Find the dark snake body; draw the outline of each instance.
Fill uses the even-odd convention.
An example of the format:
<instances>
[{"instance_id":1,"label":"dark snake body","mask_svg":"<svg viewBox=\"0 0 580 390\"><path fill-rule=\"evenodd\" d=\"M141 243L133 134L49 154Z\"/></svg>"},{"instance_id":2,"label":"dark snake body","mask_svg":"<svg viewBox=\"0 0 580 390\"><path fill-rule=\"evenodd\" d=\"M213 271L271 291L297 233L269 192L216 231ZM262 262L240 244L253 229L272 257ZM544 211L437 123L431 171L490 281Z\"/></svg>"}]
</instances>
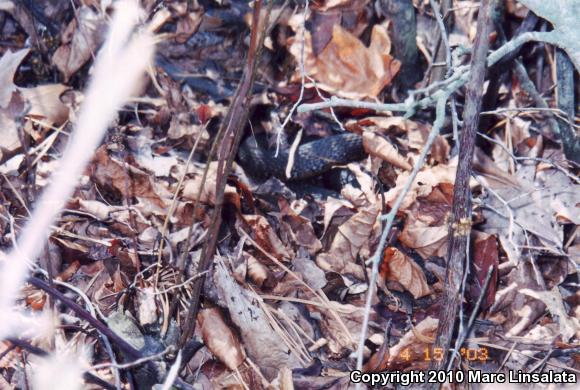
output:
<instances>
[{"instance_id":1,"label":"dark snake body","mask_svg":"<svg viewBox=\"0 0 580 390\"><path fill-rule=\"evenodd\" d=\"M289 150L280 150L277 158L274 151L266 150L259 147L254 138L247 138L239 148L238 159L240 164L250 176L261 179L265 179L273 176L285 181L297 181L312 178L329 171L332 167L345 164L363 159L365 155L361 136L351 133L346 133L327 137L301 145L296 151L295 160L291 173L291 177L287 178L285 173L289 155Z\"/></svg>"}]
</instances>

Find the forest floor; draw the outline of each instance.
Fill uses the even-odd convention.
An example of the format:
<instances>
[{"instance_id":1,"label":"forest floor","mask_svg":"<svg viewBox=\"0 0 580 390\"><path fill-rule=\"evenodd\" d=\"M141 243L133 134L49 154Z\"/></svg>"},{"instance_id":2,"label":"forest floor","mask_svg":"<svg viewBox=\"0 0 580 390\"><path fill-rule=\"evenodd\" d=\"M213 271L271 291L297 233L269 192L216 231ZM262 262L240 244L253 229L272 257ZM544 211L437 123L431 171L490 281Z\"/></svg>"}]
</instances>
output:
<instances>
[{"instance_id":1,"label":"forest floor","mask_svg":"<svg viewBox=\"0 0 580 390\"><path fill-rule=\"evenodd\" d=\"M0 389L223 389L352 389L361 385L373 388L483 388L484 381L534 388L576 388L580 369L580 148L578 107L580 54L579 1L414 0L218 1L0 0L0 311ZM347 144L311 143L350 133L355 147L333 156Z\"/></svg>"}]
</instances>

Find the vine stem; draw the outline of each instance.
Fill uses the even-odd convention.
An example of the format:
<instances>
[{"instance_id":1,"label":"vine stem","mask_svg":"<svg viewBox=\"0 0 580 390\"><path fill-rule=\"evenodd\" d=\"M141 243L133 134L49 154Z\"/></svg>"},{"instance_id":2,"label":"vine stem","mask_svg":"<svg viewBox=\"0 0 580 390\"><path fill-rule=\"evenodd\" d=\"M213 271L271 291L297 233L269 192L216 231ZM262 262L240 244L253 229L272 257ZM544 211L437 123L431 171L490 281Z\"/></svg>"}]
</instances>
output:
<instances>
[{"instance_id":1,"label":"vine stem","mask_svg":"<svg viewBox=\"0 0 580 390\"><path fill-rule=\"evenodd\" d=\"M449 97L449 93L444 93L439 96L437 100L436 111L436 118L420 156L411 173L403 189L399 194L390 212L382 217L387 223L382 233L377 247L374 253L368 262L372 264L372 269L370 277L360 339L357 351L357 370L362 371L364 346L367 333L372 302L373 297L375 293L375 289L381 258L386 245L388 235L391 229L398 211L405 197L409 191L418 173L423 166L427 156L432 146L444 123L446 103ZM355 386L360 390L360 382Z\"/></svg>"}]
</instances>

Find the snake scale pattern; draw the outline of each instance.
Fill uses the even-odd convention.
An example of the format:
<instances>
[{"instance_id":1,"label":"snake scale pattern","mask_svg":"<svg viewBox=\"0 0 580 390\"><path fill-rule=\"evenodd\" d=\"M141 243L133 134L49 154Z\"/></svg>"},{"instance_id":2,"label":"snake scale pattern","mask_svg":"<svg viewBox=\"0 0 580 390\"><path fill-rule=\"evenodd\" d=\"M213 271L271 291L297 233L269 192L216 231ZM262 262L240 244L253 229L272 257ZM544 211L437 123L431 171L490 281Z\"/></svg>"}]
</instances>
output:
<instances>
[{"instance_id":1,"label":"snake scale pattern","mask_svg":"<svg viewBox=\"0 0 580 390\"><path fill-rule=\"evenodd\" d=\"M353 133L345 133L337 135L330 136L304 144L298 147L295 157L295 162L291 172L291 177L287 178L285 172L289 154L288 150L280 151L277 158L274 152L260 147L252 137L247 138L239 148L238 159L240 164L250 176L260 179L265 179L272 176L284 181L298 181L316 177L328 171L335 166L345 164L363 159L365 155L361 136Z\"/></svg>"}]
</instances>

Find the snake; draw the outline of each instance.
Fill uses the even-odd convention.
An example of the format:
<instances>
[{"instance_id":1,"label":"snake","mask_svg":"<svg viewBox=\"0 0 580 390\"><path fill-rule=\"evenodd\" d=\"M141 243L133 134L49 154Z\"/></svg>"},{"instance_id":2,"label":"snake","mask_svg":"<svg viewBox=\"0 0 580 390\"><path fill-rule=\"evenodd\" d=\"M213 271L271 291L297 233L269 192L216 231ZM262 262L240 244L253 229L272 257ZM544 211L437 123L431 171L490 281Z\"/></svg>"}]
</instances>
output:
<instances>
[{"instance_id":1,"label":"snake","mask_svg":"<svg viewBox=\"0 0 580 390\"><path fill-rule=\"evenodd\" d=\"M300 145L296 151L294 164L291 171L290 177L286 177L286 168L289 156L289 150L280 150L277 157L275 151L262 148L253 137L249 137L241 144L238 154L238 161L248 175L255 178L264 179L275 177L283 181L298 181L313 178L331 170L334 166L345 165L354 161L359 161L365 157L362 139L360 135L352 133L343 133L336 135L332 135Z\"/></svg>"}]
</instances>

